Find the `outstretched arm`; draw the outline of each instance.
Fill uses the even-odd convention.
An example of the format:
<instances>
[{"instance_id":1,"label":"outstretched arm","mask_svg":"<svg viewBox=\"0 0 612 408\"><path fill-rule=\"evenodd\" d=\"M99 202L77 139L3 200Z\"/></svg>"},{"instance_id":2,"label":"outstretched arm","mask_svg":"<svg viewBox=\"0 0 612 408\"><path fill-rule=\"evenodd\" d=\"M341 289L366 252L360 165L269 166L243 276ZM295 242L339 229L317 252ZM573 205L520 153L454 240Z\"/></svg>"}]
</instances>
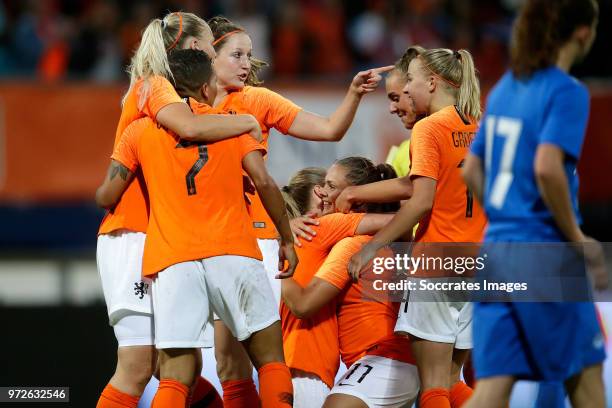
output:
<instances>
[{"instance_id":1,"label":"outstretched arm","mask_svg":"<svg viewBox=\"0 0 612 408\"><path fill-rule=\"evenodd\" d=\"M315 141L340 141L344 136L351 124L353 120L363 95L373 92L377 87L382 78L381 74L388 71L392 70L394 66L387 66L360 72L355 76L343 101L333 114L328 117L324 117L307 111L302 111L298 113L289 129L289 134L300 139Z\"/></svg>"}]
</instances>

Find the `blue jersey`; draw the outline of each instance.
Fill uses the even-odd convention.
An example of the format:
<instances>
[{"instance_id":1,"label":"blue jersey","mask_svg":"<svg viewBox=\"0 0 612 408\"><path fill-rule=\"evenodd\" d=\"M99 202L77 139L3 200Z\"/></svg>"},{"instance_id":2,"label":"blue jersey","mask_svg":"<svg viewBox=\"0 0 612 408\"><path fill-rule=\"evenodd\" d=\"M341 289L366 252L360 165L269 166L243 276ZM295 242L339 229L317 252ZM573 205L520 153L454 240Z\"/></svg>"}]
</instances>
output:
<instances>
[{"instance_id":1,"label":"blue jersey","mask_svg":"<svg viewBox=\"0 0 612 408\"><path fill-rule=\"evenodd\" d=\"M489 223L486 240L534 241L539 240L565 241L555 223L538 190L534 168L536 149L542 143L554 144L563 150L566 156L565 169L569 184L572 202L576 215L580 221L578 209L578 179L576 168L583 142L588 119L589 97L586 87L569 75L554 66L537 72L527 79L519 80L511 72L507 72L496 85L489 95L484 116L477 136L472 146L472 152L485 161L485 174L484 203Z\"/></svg>"}]
</instances>

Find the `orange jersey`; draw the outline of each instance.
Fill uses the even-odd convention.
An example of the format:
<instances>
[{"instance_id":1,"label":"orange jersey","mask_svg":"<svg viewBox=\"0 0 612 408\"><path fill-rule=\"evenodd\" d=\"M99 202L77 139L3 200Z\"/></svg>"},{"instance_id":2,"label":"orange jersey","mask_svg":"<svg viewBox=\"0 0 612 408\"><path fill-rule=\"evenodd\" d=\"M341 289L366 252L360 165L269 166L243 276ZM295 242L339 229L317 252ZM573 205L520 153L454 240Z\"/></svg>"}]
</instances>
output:
<instances>
[{"instance_id":1,"label":"orange jersey","mask_svg":"<svg viewBox=\"0 0 612 408\"><path fill-rule=\"evenodd\" d=\"M288 367L316 375L331 388L339 365L338 327L336 313L336 302L331 302L326 305L315 315L307 319L299 319L293 315L285 303L281 302L280 308L285 358ZM364 214L337 214L329 214L319 219L320 224L313 227L317 234L312 241L303 243L303 247L296 249L299 262L293 277L300 286L305 287L311 280L328 255L334 244L346 237L353 236Z\"/></svg>"},{"instance_id":2,"label":"orange jersey","mask_svg":"<svg viewBox=\"0 0 612 408\"><path fill-rule=\"evenodd\" d=\"M403 336L395 335L394 331L400 303L388 301L381 301L368 298L361 283L353 283L348 272L348 264L352 256L358 252L362 246L371 240L371 236L357 236L343 239L334 246L326 260L314 276L323 280L334 286L341 291L337 299L337 313L340 351L343 362L349 367L366 354L377 355L411 364L415 363L411 353L409 339ZM381 276L375 276L375 279L385 279Z\"/></svg>"},{"instance_id":3,"label":"orange jersey","mask_svg":"<svg viewBox=\"0 0 612 408\"><path fill-rule=\"evenodd\" d=\"M263 140L262 145L267 149L270 128L274 128L286 135L301 108L289 100L274 92L265 88L246 86L242 90L231 93L225 97L217 107L227 112L238 114L251 114L256 118L261 127ZM278 235L272 222L264 207L258 194L255 194L251 199L251 203L249 207L256 236L261 239L273 239Z\"/></svg>"},{"instance_id":4,"label":"orange jersey","mask_svg":"<svg viewBox=\"0 0 612 408\"><path fill-rule=\"evenodd\" d=\"M147 98L141 102L140 97L145 81L141 80L136 83L129 92L123 106L115 138L114 147L116 148L126 127L134 121L145 116L155 120L158 112L165 106L182 101L169 81L161 76L154 76L147 81L148 91ZM148 224L149 206L145 183L141 172L137 172L136 177L122 196L118 204L112 211L107 213L101 224L98 234L104 234L120 229L127 229L132 231L145 232Z\"/></svg>"},{"instance_id":5,"label":"orange jersey","mask_svg":"<svg viewBox=\"0 0 612 408\"><path fill-rule=\"evenodd\" d=\"M250 218L243 199L242 158L252 151L266 151L263 147L248 135L232 138L209 144L194 144L186 142L158 127L149 117L136 120L127 127L112 157L133 171L141 166L150 193L151 209L143 258L143 275L152 275L176 263L222 255L238 255L262 260L261 255L250 225ZM196 104L194 113L213 113L212 108L203 104Z\"/></svg>"},{"instance_id":6,"label":"orange jersey","mask_svg":"<svg viewBox=\"0 0 612 408\"><path fill-rule=\"evenodd\" d=\"M410 177L423 176L437 180L435 198L431 212L419 221L419 226L416 232L415 241L420 242L480 242L483 236L486 220L483 210L470 193L461 177L461 168L477 129L477 125L464 122L454 106L448 106L416 123L412 131L410 150L411 162Z\"/></svg>"}]
</instances>

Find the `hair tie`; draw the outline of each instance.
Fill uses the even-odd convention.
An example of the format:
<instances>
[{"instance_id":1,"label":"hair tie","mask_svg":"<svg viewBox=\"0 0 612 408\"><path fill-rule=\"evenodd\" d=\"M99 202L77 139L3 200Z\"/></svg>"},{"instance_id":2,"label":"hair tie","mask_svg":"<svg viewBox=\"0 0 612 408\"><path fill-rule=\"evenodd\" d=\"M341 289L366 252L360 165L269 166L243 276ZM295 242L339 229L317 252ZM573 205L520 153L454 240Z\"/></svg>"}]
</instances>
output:
<instances>
[{"instance_id":1,"label":"hair tie","mask_svg":"<svg viewBox=\"0 0 612 408\"><path fill-rule=\"evenodd\" d=\"M238 30L231 31L221 36L217 39L213 41L212 45L215 46L224 39L229 36L236 33L240 32L244 32L244 30L240 29L236 29Z\"/></svg>"},{"instance_id":2,"label":"hair tie","mask_svg":"<svg viewBox=\"0 0 612 408\"><path fill-rule=\"evenodd\" d=\"M290 190L289 186L286 185L282 187L281 190L286 193L289 193L290 191Z\"/></svg>"},{"instance_id":3,"label":"hair tie","mask_svg":"<svg viewBox=\"0 0 612 408\"><path fill-rule=\"evenodd\" d=\"M176 12L172 14L178 14L179 18L179 29L178 34L176 38L172 44L167 48L167 52L173 49L178 43L180 39L183 32L183 22L182 13L178 12Z\"/></svg>"},{"instance_id":4,"label":"hair tie","mask_svg":"<svg viewBox=\"0 0 612 408\"><path fill-rule=\"evenodd\" d=\"M161 21L162 29L164 29L165 30L167 26L167 21L166 23L165 19L162 19Z\"/></svg>"},{"instance_id":5,"label":"hair tie","mask_svg":"<svg viewBox=\"0 0 612 408\"><path fill-rule=\"evenodd\" d=\"M457 51L456 50L454 51L453 52L454 57L458 60L459 60L463 59L461 58L461 54Z\"/></svg>"}]
</instances>

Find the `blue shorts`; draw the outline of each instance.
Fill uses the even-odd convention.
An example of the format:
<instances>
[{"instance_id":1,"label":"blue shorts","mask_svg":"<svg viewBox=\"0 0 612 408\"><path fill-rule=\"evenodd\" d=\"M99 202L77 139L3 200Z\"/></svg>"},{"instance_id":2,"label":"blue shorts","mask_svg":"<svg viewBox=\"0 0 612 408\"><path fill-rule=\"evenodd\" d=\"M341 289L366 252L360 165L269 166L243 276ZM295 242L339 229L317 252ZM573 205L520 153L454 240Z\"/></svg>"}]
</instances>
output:
<instances>
[{"instance_id":1,"label":"blue shorts","mask_svg":"<svg viewBox=\"0 0 612 408\"><path fill-rule=\"evenodd\" d=\"M537 381L563 381L580 372L586 367L600 363L605 359L604 341L593 303L531 303L525 302L503 303L483 303L479 302L474 305L473 328L473 338L474 342L473 359L477 379L498 376L512 376L516 378Z\"/></svg>"}]
</instances>

